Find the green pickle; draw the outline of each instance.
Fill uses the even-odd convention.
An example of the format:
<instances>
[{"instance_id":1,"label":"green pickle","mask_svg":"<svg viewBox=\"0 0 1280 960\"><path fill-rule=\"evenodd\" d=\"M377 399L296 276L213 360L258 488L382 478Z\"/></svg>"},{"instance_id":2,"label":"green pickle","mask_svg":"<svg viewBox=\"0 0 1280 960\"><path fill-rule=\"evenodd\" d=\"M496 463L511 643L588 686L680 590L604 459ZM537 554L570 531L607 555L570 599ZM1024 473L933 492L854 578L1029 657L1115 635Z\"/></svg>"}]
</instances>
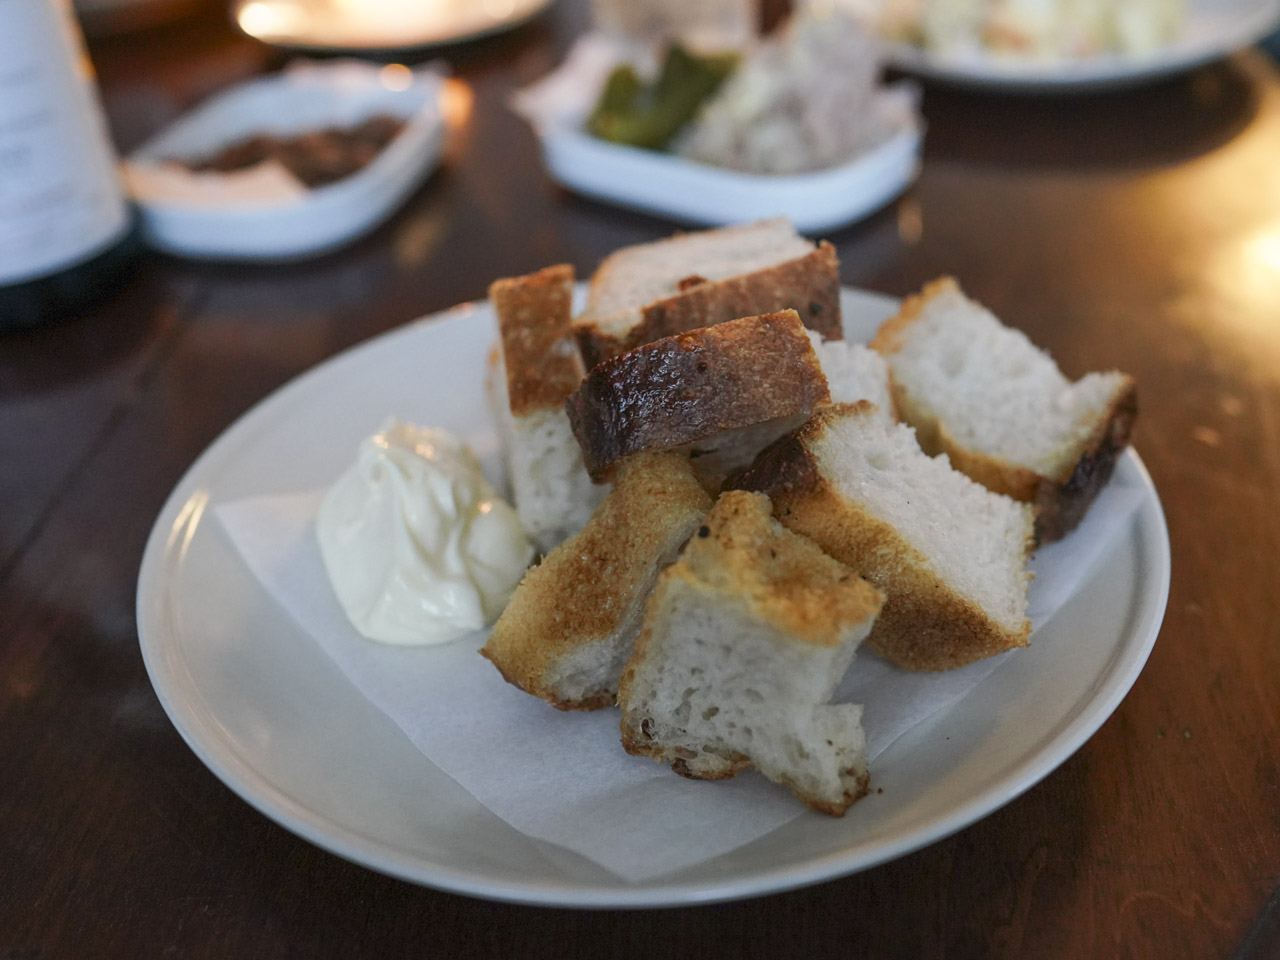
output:
<instances>
[{"instance_id":1,"label":"green pickle","mask_svg":"<svg viewBox=\"0 0 1280 960\"><path fill-rule=\"evenodd\" d=\"M644 85L631 65L622 65L612 71L587 122L588 132L607 141L655 150L663 150L706 100L711 97L738 65L737 54L694 55L677 45L668 49L659 75L652 84Z\"/></svg>"}]
</instances>

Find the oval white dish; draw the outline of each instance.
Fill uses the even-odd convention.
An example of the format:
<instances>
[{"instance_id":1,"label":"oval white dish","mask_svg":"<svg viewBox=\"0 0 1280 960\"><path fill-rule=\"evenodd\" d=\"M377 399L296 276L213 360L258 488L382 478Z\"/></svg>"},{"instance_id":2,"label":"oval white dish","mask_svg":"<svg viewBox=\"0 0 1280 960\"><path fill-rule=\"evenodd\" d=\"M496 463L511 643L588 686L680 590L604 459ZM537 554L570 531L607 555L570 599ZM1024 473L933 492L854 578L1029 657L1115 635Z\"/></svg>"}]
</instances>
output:
<instances>
[{"instance_id":1,"label":"oval white dish","mask_svg":"<svg viewBox=\"0 0 1280 960\"><path fill-rule=\"evenodd\" d=\"M382 67L355 61L334 61L321 64L296 63L277 75L251 80L218 94L158 134L126 158L123 172L141 212L145 237L157 248L182 256L239 259L288 259L318 254L355 239L385 219L430 175L437 163L447 130L440 103L444 80L434 69L412 71L399 66ZM163 162L170 159L208 156L226 145L256 133L296 134L329 126L348 127L381 112L404 119L400 133L363 168L341 180L312 189L253 177L188 176Z\"/></svg>"}]
</instances>

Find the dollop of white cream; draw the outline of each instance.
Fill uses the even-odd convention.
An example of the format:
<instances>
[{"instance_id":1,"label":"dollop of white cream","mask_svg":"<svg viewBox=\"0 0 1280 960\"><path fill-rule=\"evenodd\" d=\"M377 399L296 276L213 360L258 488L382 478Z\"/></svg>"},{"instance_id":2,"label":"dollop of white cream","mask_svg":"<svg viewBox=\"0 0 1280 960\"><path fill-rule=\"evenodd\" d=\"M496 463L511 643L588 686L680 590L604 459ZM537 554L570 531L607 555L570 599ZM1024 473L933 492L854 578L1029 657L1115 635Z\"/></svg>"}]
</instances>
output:
<instances>
[{"instance_id":1,"label":"dollop of white cream","mask_svg":"<svg viewBox=\"0 0 1280 960\"><path fill-rule=\"evenodd\" d=\"M421 427L391 419L360 446L356 461L329 490L318 511L316 530L324 565L341 606L359 633L372 640L401 646L447 643L496 620L532 558L533 548L514 511L487 483L475 454L445 430Z\"/></svg>"}]
</instances>

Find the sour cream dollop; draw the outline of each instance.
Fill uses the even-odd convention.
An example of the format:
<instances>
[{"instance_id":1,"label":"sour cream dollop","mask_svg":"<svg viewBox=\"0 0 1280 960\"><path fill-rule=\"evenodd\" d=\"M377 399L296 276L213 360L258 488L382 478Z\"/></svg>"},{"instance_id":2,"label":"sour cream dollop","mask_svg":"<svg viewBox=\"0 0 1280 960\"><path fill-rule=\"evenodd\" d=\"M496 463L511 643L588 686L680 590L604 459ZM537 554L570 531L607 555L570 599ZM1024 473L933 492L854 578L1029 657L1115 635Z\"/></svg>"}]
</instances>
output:
<instances>
[{"instance_id":1,"label":"sour cream dollop","mask_svg":"<svg viewBox=\"0 0 1280 960\"><path fill-rule=\"evenodd\" d=\"M352 624L367 638L391 645L445 644L496 620L533 556L533 548L514 511L486 481L476 456L462 443L443 429L418 427L392 418L360 445L356 461L325 495L317 516L316 531L324 564L336 595Z\"/></svg>"}]
</instances>

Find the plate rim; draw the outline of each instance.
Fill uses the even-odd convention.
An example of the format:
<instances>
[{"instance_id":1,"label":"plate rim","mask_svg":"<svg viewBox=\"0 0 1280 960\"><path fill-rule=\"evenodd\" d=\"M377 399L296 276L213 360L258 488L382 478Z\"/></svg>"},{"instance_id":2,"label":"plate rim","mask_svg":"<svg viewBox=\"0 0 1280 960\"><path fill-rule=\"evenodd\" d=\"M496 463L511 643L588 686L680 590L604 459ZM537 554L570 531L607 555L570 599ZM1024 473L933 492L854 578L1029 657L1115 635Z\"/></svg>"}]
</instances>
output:
<instances>
[{"instance_id":1,"label":"plate rim","mask_svg":"<svg viewBox=\"0 0 1280 960\"><path fill-rule=\"evenodd\" d=\"M1244 13L1240 20L1208 42L1193 42L1181 47L1176 43L1145 57L1109 56L1055 61L1002 60L984 56L962 59L939 55L902 42L886 42L887 62L894 68L908 74L959 87L1000 92L1022 92L1040 94L1098 91L1142 84L1193 69L1257 42L1280 25L1280 0L1257 0L1252 9Z\"/></svg>"},{"instance_id":2,"label":"plate rim","mask_svg":"<svg viewBox=\"0 0 1280 960\"><path fill-rule=\"evenodd\" d=\"M547 10L556 0L531 0L529 7L518 15L497 18L484 27L454 32L447 35L428 39L420 38L397 44L366 42L341 43L300 39L268 39L249 32L241 25L239 17L241 10L256 0L237 0L228 10L228 16L236 30L254 40L280 49L301 52L310 51L327 53L393 51L428 51L482 39L515 29L526 24Z\"/></svg>"},{"instance_id":3,"label":"plate rim","mask_svg":"<svg viewBox=\"0 0 1280 960\"><path fill-rule=\"evenodd\" d=\"M731 879L664 882L663 877L628 885L604 886L554 880L534 885L490 878L480 871L429 865L383 841L326 820L236 754L205 703L178 702L173 644L162 637L165 614L165 561L185 523L184 508L201 486L201 477L235 445L313 381L333 375L337 368L398 338L416 336L424 327L480 310L479 302L469 302L432 314L363 341L298 374L261 399L230 424L196 458L168 495L148 535L138 576L136 607L139 644L148 677L166 715L193 753L230 790L269 819L320 848L379 873L440 890L506 902L564 908L654 908L714 903L776 893L861 872L931 845L971 825L1018 798L1072 756L1114 713L1147 662L1163 621L1171 583L1171 554L1167 523L1157 491L1140 456L1130 447L1118 469L1135 472L1147 495L1130 522L1141 553L1153 566L1144 576L1152 586L1135 592L1133 632L1100 676L1103 681L1082 710L1039 751L1015 763L963 803L927 821L905 843L890 837L851 852L846 845L811 857L801 863L757 870ZM872 293L845 286L842 292Z\"/></svg>"}]
</instances>

